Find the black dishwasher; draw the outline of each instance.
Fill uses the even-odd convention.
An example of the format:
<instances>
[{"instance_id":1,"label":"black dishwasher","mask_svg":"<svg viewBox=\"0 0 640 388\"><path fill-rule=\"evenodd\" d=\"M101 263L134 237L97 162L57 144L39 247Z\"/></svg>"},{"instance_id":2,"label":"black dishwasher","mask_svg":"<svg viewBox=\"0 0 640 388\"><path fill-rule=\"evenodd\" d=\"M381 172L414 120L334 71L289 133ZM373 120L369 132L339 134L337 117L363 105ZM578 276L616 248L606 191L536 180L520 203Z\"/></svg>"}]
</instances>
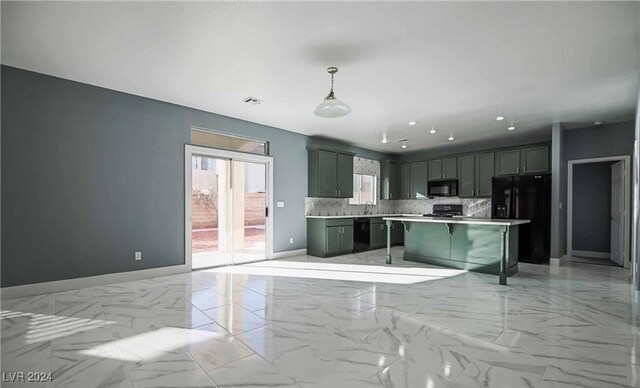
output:
<instances>
[{"instance_id":1,"label":"black dishwasher","mask_svg":"<svg viewBox=\"0 0 640 388\"><path fill-rule=\"evenodd\" d=\"M354 218L354 252L360 252L364 251L369 250L370 246L370 218Z\"/></svg>"}]
</instances>

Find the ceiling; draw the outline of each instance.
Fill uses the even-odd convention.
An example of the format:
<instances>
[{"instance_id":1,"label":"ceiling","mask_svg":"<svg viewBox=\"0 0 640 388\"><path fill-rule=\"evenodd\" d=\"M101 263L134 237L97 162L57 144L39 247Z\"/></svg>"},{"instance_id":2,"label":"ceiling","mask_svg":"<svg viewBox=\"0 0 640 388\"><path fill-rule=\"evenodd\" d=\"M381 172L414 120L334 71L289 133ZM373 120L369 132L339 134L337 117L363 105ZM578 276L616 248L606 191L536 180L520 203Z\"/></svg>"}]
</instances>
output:
<instances>
[{"instance_id":1,"label":"ceiling","mask_svg":"<svg viewBox=\"0 0 640 388\"><path fill-rule=\"evenodd\" d=\"M300 133L334 138L377 151L401 152L397 139L409 138L407 151L547 134L553 121L567 122L574 126L631 119L634 113L640 65L640 4L636 2L442 3L337 2L226 3L70 2L64 3L2 2L2 64L21 68L260 123ZM328 66L339 66L335 88L336 96L350 105L353 113L343 118L324 119L314 116L314 109L329 92ZM264 100L259 106L241 102L248 95ZM512 121L517 128L513 133L505 130ZM390 143L381 144L382 133L386 132ZM498 114L507 117L502 123L493 120ZM427 133L432 125L439 131L434 136ZM452 132L455 141L446 140Z\"/></svg>"}]
</instances>

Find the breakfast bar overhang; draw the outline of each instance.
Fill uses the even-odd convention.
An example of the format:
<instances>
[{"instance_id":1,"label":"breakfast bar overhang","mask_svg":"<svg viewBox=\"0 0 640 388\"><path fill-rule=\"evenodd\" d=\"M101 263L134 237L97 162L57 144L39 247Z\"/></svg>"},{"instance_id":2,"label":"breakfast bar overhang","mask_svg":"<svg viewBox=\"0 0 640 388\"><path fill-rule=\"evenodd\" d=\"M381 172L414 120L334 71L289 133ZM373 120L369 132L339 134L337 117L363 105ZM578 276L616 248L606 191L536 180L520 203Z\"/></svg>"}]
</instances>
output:
<instances>
[{"instance_id":1,"label":"breakfast bar overhang","mask_svg":"<svg viewBox=\"0 0 640 388\"><path fill-rule=\"evenodd\" d=\"M499 275L499 282L503 285L507 285L507 277L515 274L518 270L518 226L529 223L529 220L490 219L485 218L403 217L383 217L387 227L387 248L386 263L391 265L391 226L393 222L401 222L405 229L405 243L404 260Z\"/></svg>"}]
</instances>

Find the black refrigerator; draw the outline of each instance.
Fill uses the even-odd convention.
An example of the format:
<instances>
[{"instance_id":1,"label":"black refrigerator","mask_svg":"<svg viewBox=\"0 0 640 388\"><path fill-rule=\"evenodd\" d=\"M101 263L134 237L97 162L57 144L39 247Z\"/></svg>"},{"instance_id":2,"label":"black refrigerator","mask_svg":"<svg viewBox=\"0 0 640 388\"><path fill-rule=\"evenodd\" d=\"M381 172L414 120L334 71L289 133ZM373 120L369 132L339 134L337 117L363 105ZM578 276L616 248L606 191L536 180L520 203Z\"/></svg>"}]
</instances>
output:
<instances>
[{"instance_id":1,"label":"black refrigerator","mask_svg":"<svg viewBox=\"0 0 640 388\"><path fill-rule=\"evenodd\" d=\"M542 174L540 175L533 175L494 177L492 181L492 209L491 218L496 219L529 219L532 223L519 225L519 262L544 263L549 261L550 251L551 198L551 174Z\"/></svg>"}]
</instances>

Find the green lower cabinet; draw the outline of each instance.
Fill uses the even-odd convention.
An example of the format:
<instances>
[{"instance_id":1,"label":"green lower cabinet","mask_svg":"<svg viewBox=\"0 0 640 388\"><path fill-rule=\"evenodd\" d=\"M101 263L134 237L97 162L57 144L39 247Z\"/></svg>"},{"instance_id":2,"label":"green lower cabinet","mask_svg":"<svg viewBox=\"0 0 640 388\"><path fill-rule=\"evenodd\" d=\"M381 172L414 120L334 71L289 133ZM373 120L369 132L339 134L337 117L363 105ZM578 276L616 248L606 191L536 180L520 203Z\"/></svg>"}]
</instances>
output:
<instances>
[{"instance_id":1,"label":"green lower cabinet","mask_svg":"<svg viewBox=\"0 0 640 388\"><path fill-rule=\"evenodd\" d=\"M404 226L402 222L394 221L392 224L392 230L391 241L392 245L403 245L404 241ZM386 245L386 241L385 239L385 243Z\"/></svg>"},{"instance_id":2,"label":"green lower cabinet","mask_svg":"<svg viewBox=\"0 0 640 388\"><path fill-rule=\"evenodd\" d=\"M344 226L342 232L340 240L341 253L349 253L353 252L354 246L354 233L353 224L349 224L351 225Z\"/></svg>"},{"instance_id":3,"label":"green lower cabinet","mask_svg":"<svg viewBox=\"0 0 640 388\"><path fill-rule=\"evenodd\" d=\"M325 228L325 245L324 254L326 255L337 254L341 252L341 234L342 226L330 226Z\"/></svg>"},{"instance_id":4,"label":"green lower cabinet","mask_svg":"<svg viewBox=\"0 0 640 388\"><path fill-rule=\"evenodd\" d=\"M380 219L380 222L375 221L370 223L370 249L376 249L381 248L386 246L387 240L387 232L385 223Z\"/></svg>"},{"instance_id":5,"label":"green lower cabinet","mask_svg":"<svg viewBox=\"0 0 640 388\"><path fill-rule=\"evenodd\" d=\"M452 224L451 245L451 260L455 262L455 267L472 271L496 274L500 273L499 272L502 255L502 236L501 231L504 227L498 226ZM518 227L510 227L508 247L508 276L518 271Z\"/></svg>"},{"instance_id":6,"label":"green lower cabinet","mask_svg":"<svg viewBox=\"0 0 640 388\"><path fill-rule=\"evenodd\" d=\"M499 274L502 257L502 226L483 225L451 224L431 223L409 222L404 243L405 248L404 260L424 263L460 269L495 274ZM511 226L507 246L507 274L511 276L518 271L518 226Z\"/></svg>"},{"instance_id":7,"label":"green lower cabinet","mask_svg":"<svg viewBox=\"0 0 640 388\"><path fill-rule=\"evenodd\" d=\"M450 256L449 237L449 233L446 224L434 223L408 222L405 232L404 240L405 252L405 259L416 259L412 261L420 261L419 258L411 255L422 256L435 259L448 260Z\"/></svg>"},{"instance_id":8,"label":"green lower cabinet","mask_svg":"<svg viewBox=\"0 0 640 388\"><path fill-rule=\"evenodd\" d=\"M349 218L332 219L314 218L307 218L307 253L312 256L325 257L342 254L353 252L353 219Z\"/></svg>"}]
</instances>

